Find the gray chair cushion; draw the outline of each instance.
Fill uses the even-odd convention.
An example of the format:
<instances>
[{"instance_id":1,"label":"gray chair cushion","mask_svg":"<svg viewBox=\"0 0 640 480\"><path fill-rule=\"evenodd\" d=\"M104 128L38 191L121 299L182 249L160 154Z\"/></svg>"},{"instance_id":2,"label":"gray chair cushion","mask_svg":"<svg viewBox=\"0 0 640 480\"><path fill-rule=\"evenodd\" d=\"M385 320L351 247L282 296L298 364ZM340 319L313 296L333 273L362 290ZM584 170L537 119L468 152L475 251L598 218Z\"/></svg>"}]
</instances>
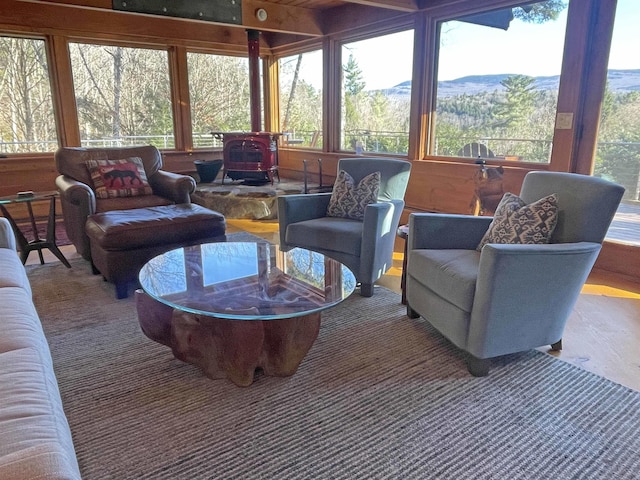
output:
<instances>
[{"instance_id":1,"label":"gray chair cushion","mask_svg":"<svg viewBox=\"0 0 640 480\"><path fill-rule=\"evenodd\" d=\"M480 258L480 252L473 250L451 249L442 250L410 250L407 266L408 270L407 274L444 299L466 312L471 312L474 298Z\"/></svg>"},{"instance_id":2,"label":"gray chair cushion","mask_svg":"<svg viewBox=\"0 0 640 480\"><path fill-rule=\"evenodd\" d=\"M324 217L295 223L288 225L286 231L286 243L292 245L304 245L304 248L311 249L332 250L345 253L356 256L360 255L363 226L363 222L349 219L334 217Z\"/></svg>"}]
</instances>

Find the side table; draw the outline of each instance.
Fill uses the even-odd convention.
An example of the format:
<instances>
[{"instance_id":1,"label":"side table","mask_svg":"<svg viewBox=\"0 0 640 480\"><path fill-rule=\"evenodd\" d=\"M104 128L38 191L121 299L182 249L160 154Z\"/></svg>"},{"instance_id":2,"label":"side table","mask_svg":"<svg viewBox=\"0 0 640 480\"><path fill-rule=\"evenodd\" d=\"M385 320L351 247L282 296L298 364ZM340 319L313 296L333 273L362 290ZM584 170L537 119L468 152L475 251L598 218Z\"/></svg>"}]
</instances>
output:
<instances>
[{"instance_id":1,"label":"side table","mask_svg":"<svg viewBox=\"0 0 640 480\"><path fill-rule=\"evenodd\" d=\"M23 264L26 263L29 253L34 250L38 252L40 263L44 265L44 259L42 253L43 248L49 249L67 268L71 268L71 266L58 247L56 241L55 202L59 192L53 191L45 192L31 192L27 194L12 195L0 198L0 209L12 226L20 252L20 257ZM28 241L5 206L5 204L23 203L27 205L31 226L34 237L33 241ZM44 201L48 200L50 204L46 236L43 240L39 236L35 219L31 203L35 201Z\"/></svg>"},{"instance_id":2,"label":"side table","mask_svg":"<svg viewBox=\"0 0 640 480\"><path fill-rule=\"evenodd\" d=\"M406 277L407 255L407 241L409 230L409 224L398 227L397 232L398 237L404 240L404 250L402 267L401 280L401 288L402 296L401 300L402 304L407 305L406 294Z\"/></svg>"}]
</instances>

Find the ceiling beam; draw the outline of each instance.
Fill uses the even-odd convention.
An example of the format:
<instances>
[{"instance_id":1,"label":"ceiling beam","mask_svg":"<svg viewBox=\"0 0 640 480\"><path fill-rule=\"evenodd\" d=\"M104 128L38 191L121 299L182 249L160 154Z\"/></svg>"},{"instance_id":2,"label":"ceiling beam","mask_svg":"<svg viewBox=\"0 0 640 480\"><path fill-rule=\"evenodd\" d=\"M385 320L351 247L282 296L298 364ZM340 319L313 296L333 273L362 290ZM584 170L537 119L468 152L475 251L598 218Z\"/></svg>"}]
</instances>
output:
<instances>
[{"instance_id":1,"label":"ceiling beam","mask_svg":"<svg viewBox=\"0 0 640 480\"><path fill-rule=\"evenodd\" d=\"M415 12L419 10L418 0L346 0L347 3L351 3L374 7L396 10L407 12Z\"/></svg>"},{"instance_id":2,"label":"ceiling beam","mask_svg":"<svg viewBox=\"0 0 640 480\"><path fill-rule=\"evenodd\" d=\"M320 36L324 34L321 27L319 13L312 9L272 3L256 0L242 0L242 25L256 30L265 31L307 35L308 36ZM258 10L262 10L266 15L266 19L260 20L258 14Z\"/></svg>"},{"instance_id":3,"label":"ceiling beam","mask_svg":"<svg viewBox=\"0 0 640 480\"><path fill-rule=\"evenodd\" d=\"M257 29L261 31L267 31L296 34L311 36L321 36L323 33L318 12L312 9L278 4L257 0L243 0L241 4L242 8L242 24L231 24L217 23L230 27ZM21 0L27 2L57 4L92 9L102 9L113 10L112 0ZM261 21L257 16L257 12L260 8L267 13L266 19ZM122 12L133 15L141 13ZM168 18L178 18L167 15ZM215 24L218 22L205 22ZM155 15L162 17L166 15Z\"/></svg>"}]
</instances>

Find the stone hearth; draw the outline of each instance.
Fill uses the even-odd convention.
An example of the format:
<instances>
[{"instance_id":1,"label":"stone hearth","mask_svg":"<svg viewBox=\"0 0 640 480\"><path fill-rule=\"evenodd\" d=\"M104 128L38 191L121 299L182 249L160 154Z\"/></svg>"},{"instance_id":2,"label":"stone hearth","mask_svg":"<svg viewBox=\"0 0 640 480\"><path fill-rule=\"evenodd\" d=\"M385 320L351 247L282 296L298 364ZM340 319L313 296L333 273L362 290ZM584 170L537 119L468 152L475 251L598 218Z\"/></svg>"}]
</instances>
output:
<instances>
[{"instance_id":1,"label":"stone hearth","mask_svg":"<svg viewBox=\"0 0 640 480\"><path fill-rule=\"evenodd\" d=\"M277 219L277 196L303 193L304 189L302 182L281 181L259 186L244 185L241 181L237 182L230 182L225 178L225 185L218 181L211 183L199 183L191 196L192 202L223 214L226 218L264 220Z\"/></svg>"}]
</instances>

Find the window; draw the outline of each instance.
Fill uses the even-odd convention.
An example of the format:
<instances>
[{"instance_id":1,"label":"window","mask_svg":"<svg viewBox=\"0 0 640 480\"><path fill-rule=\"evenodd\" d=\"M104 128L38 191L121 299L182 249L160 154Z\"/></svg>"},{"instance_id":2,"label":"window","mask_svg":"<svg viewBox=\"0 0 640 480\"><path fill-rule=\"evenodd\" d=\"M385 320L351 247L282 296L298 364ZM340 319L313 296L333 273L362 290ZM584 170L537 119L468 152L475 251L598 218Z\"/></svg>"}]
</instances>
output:
<instances>
[{"instance_id":1,"label":"window","mask_svg":"<svg viewBox=\"0 0 640 480\"><path fill-rule=\"evenodd\" d=\"M322 57L322 50L317 50L312 52L302 53L279 59L280 99L280 128L284 138L283 142L285 146L312 148L322 148L323 144L322 131L323 80Z\"/></svg>"},{"instance_id":2,"label":"window","mask_svg":"<svg viewBox=\"0 0 640 480\"><path fill-rule=\"evenodd\" d=\"M160 148L174 148L173 121L167 51L116 46L70 43L70 50L81 140L81 145L89 147L102 147L141 144L152 144Z\"/></svg>"},{"instance_id":3,"label":"window","mask_svg":"<svg viewBox=\"0 0 640 480\"><path fill-rule=\"evenodd\" d=\"M607 234L607 239L640 245L640 72L640 60L637 55L636 48L640 40L640 33L637 26L640 21L640 6L636 0L618 0L609 60L607 86L602 108L594 169L594 175L614 181L626 187L625 194Z\"/></svg>"},{"instance_id":4,"label":"window","mask_svg":"<svg viewBox=\"0 0 640 480\"><path fill-rule=\"evenodd\" d=\"M410 30L342 45L341 149L359 152L371 152L408 153L408 144L414 32Z\"/></svg>"},{"instance_id":5,"label":"window","mask_svg":"<svg viewBox=\"0 0 640 480\"><path fill-rule=\"evenodd\" d=\"M548 163L550 159L562 59L568 2L552 0L462 17L439 23L440 42L438 56L435 138L430 146L430 154L442 156L493 157L509 160L543 163Z\"/></svg>"},{"instance_id":6,"label":"window","mask_svg":"<svg viewBox=\"0 0 640 480\"><path fill-rule=\"evenodd\" d=\"M0 110L0 155L16 153L48 152L56 150L58 144L51 90L49 80L44 40L7 37L0 37Z\"/></svg>"},{"instance_id":7,"label":"window","mask_svg":"<svg viewBox=\"0 0 640 480\"><path fill-rule=\"evenodd\" d=\"M210 132L215 131L251 131L250 107L250 87L249 64L247 58L188 52L187 56L193 139L194 147L211 147L214 141ZM214 146L222 146L217 142Z\"/></svg>"}]
</instances>

